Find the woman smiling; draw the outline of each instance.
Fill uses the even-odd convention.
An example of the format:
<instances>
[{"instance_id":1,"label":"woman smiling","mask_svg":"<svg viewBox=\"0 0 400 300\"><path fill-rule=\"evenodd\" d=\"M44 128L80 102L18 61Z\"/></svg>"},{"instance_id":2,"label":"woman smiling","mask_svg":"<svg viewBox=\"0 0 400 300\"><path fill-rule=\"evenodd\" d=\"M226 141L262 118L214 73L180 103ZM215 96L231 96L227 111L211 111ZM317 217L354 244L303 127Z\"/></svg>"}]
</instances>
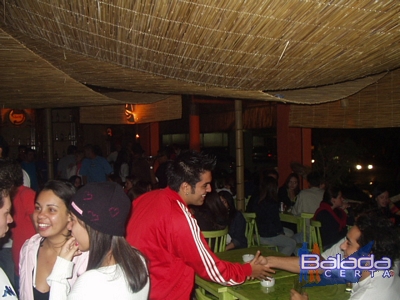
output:
<instances>
[{"instance_id":1,"label":"woman smiling","mask_svg":"<svg viewBox=\"0 0 400 300\"><path fill-rule=\"evenodd\" d=\"M37 197L35 204L35 209L33 218L38 234L27 240L21 250L20 259L21 270L20 271L20 298L26 300L36 300L49 299L49 294L50 288L46 280L52 270L62 246L67 242L70 237L70 231L67 229L70 222L70 217L68 205L72 197L75 193L75 188L69 182L55 181L48 181ZM87 254L83 254L75 259L76 267L69 282L72 286L78 275L82 273L86 270L87 262Z\"/></svg>"}]
</instances>

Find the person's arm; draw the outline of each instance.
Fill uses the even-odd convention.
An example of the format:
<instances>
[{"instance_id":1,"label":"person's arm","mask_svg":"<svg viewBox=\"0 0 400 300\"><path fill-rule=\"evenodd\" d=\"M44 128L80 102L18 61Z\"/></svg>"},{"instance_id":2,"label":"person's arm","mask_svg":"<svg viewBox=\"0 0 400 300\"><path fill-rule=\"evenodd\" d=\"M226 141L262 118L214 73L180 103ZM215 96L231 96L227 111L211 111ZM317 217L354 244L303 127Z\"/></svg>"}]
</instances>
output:
<instances>
[{"instance_id":1,"label":"person's arm","mask_svg":"<svg viewBox=\"0 0 400 300\"><path fill-rule=\"evenodd\" d=\"M106 159L104 158L102 158L102 162L104 171L106 175L108 175L112 173L113 173L114 170L113 169ZM119 174L115 174L118 175L119 177Z\"/></svg>"},{"instance_id":2,"label":"person's arm","mask_svg":"<svg viewBox=\"0 0 400 300\"><path fill-rule=\"evenodd\" d=\"M226 250L230 250L236 248L246 248L247 246L247 239L245 235L246 223L246 221L241 212L237 211L232 223L229 226L229 234L233 240L226 246Z\"/></svg>"},{"instance_id":3,"label":"person's arm","mask_svg":"<svg viewBox=\"0 0 400 300\"><path fill-rule=\"evenodd\" d=\"M390 212L394 215L400 215L400 210L394 203L390 202L389 201L389 206Z\"/></svg>"},{"instance_id":4,"label":"person's arm","mask_svg":"<svg viewBox=\"0 0 400 300\"><path fill-rule=\"evenodd\" d=\"M279 269L288 271L294 273L300 273L300 258L296 256L287 257L285 256L268 256L267 258L266 256L268 266L272 269Z\"/></svg>"},{"instance_id":5,"label":"person's arm","mask_svg":"<svg viewBox=\"0 0 400 300\"><path fill-rule=\"evenodd\" d=\"M296 256L296 257L267 256L266 258L268 266L272 269L279 269L288 271L294 273L300 273L300 258ZM325 260L329 257L334 257L338 254L343 254L343 250L340 250L340 245L346 240L344 238L338 242L328 249L321 254L320 260Z\"/></svg>"},{"instance_id":6,"label":"person's arm","mask_svg":"<svg viewBox=\"0 0 400 300\"><path fill-rule=\"evenodd\" d=\"M66 299L71 290L70 282L67 280L72 278L74 274L73 273L75 263L72 261L74 257L79 256L82 254L78 248L75 238L72 237L63 245L58 256L55 264L51 273L47 278L47 282L50 287L50 300L62 300ZM81 267L77 267L78 269Z\"/></svg>"},{"instance_id":7,"label":"person's arm","mask_svg":"<svg viewBox=\"0 0 400 300\"><path fill-rule=\"evenodd\" d=\"M286 207L289 208L292 206L291 200L290 199L288 195L288 191L286 187L282 186L284 187L280 187L278 191L278 198L279 202L283 202Z\"/></svg>"},{"instance_id":8,"label":"person's arm","mask_svg":"<svg viewBox=\"0 0 400 300\"><path fill-rule=\"evenodd\" d=\"M85 158L86 159L83 159L81 166L79 170L79 174L82 178L82 183L83 185L87 184L88 167L89 160Z\"/></svg>"},{"instance_id":9,"label":"person's arm","mask_svg":"<svg viewBox=\"0 0 400 300\"><path fill-rule=\"evenodd\" d=\"M397 194L397 195L390 197L391 202L393 202L394 203L399 201L400 199L400 194Z\"/></svg>"},{"instance_id":10,"label":"person's arm","mask_svg":"<svg viewBox=\"0 0 400 300\"><path fill-rule=\"evenodd\" d=\"M71 289L71 287L68 281L68 278L71 278L73 272L74 264L72 261L62 258L58 255L56 262L53 267L51 274L47 277L47 282L50 287L50 293L49 300L66 300Z\"/></svg>"},{"instance_id":11,"label":"person's arm","mask_svg":"<svg viewBox=\"0 0 400 300\"><path fill-rule=\"evenodd\" d=\"M290 294L291 297L290 300L308 300L309 298L307 293L305 293L301 294L296 291L297 290L291 289Z\"/></svg>"},{"instance_id":12,"label":"person's arm","mask_svg":"<svg viewBox=\"0 0 400 300\"><path fill-rule=\"evenodd\" d=\"M295 216L300 216L301 212L302 202L303 201L301 195L302 195L301 191L297 196L297 199L293 207L292 208L291 213Z\"/></svg>"},{"instance_id":13,"label":"person's arm","mask_svg":"<svg viewBox=\"0 0 400 300\"><path fill-rule=\"evenodd\" d=\"M260 261L266 263L262 258L255 260L252 264L248 263L245 264L233 263L221 260L211 251L200 230L194 218L193 219L188 210L185 218L178 218L174 219L174 232L172 244L176 247L174 250L181 259L189 266L194 269L196 274L205 279L224 285L234 285L243 283L247 277L264 278L272 273L268 266L260 264Z\"/></svg>"}]
</instances>

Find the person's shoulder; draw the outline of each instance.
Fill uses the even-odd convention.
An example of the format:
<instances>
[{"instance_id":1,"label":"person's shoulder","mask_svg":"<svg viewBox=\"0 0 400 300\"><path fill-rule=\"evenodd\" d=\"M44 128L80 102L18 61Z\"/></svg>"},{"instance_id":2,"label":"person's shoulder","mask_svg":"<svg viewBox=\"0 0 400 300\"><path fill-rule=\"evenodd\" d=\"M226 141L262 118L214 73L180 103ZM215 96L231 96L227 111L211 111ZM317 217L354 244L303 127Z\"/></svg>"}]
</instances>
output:
<instances>
[{"instance_id":1,"label":"person's shoulder","mask_svg":"<svg viewBox=\"0 0 400 300\"><path fill-rule=\"evenodd\" d=\"M297 203L298 199L299 199L310 193L309 189L305 189L301 190L297 196L297 200L296 201Z\"/></svg>"},{"instance_id":2,"label":"person's shoulder","mask_svg":"<svg viewBox=\"0 0 400 300\"><path fill-rule=\"evenodd\" d=\"M327 219L325 218L330 218L332 217L331 213L324 209L323 209L319 211L318 214L315 215L315 219L319 221L323 221Z\"/></svg>"},{"instance_id":3,"label":"person's shoulder","mask_svg":"<svg viewBox=\"0 0 400 300\"><path fill-rule=\"evenodd\" d=\"M36 248L34 247L39 246L42 238L39 234L35 234L30 238L25 241L21 249L21 253L22 251L26 252L30 250L31 249Z\"/></svg>"},{"instance_id":4,"label":"person's shoulder","mask_svg":"<svg viewBox=\"0 0 400 300\"><path fill-rule=\"evenodd\" d=\"M169 192L167 188L165 189L156 189L146 193L140 196L133 202L134 208L135 209L138 207L151 205L153 210L161 210L165 209L170 208L173 203L176 201L173 200L177 197L174 197L173 191L169 190Z\"/></svg>"},{"instance_id":5,"label":"person's shoulder","mask_svg":"<svg viewBox=\"0 0 400 300\"><path fill-rule=\"evenodd\" d=\"M40 243L40 242L42 238L40 235L41 234L36 233L38 234L33 235L31 238L26 241L26 243Z\"/></svg>"},{"instance_id":6,"label":"person's shoulder","mask_svg":"<svg viewBox=\"0 0 400 300\"><path fill-rule=\"evenodd\" d=\"M9 280L9 279L2 268L0 268L0 287L4 290L2 291L1 291L3 295L2 296L3 298L12 300L13 299L17 299L17 296Z\"/></svg>"},{"instance_id":7,"label":"person's shoulder","mask_svg":"<svg viewBox=\"0 0 400 300\"><path fill-rule=\"evenodd\" d=\"M22 197L27 197L31 196L35 197L36 193L34 190L29 187L27 187L23 185L18 188L17 195L24 196Z\"/></svg>"},{"instance_id":8,"label":"person's shoulder","mask_svg":"<svg viewBox=\"0 0 400 300\"><path fill-rule=\"evenodd\" d=\"M83 166L89 164L91 160L90 158L85 158L87 157L83 158L81 165Z\"/></svg>"},{"instance_id":9,"label":"person's shoulder","mask_svg":"<svg viewBox=\"0 0 400 300\"><path fill-rule=\"evenodd\" d=\"M82 252L81 255L77 256L76 255L73 259L73 261L75 264L86 263L88 261L89 257L89 251L84 251L86 252Z\"/></svg>"}]
</instances>

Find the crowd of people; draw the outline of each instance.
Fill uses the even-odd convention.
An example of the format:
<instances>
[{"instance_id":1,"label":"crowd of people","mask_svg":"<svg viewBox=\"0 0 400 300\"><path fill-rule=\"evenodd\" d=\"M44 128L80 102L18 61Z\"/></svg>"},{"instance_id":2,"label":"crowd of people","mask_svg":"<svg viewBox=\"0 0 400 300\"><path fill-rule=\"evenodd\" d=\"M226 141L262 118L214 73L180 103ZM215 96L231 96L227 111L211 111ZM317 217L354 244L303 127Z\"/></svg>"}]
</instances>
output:
<instances>
[{"instance_id":1,"label":"crowd of people","mask_svg":"<svg viewBox=\"0 0 400 300\"><path fill-rule=\"evenodd\" d=\"M322 257L326 259L339 253L347 257L372 240L375 244L370 253L391 258L393 276L384 282L366 274L354 286L351 299L372 299L384 285L388 299L396 299L400 293L399 271L400 247L399 236L396 225L400 210L390 201L388 191L383 187L377 187L372 200L375 204L353 213L345 202L340 187L329 185L315 172L308 174L309 189L300 190L300 177L294 173L289 175L282 187L278 187L278 173L274 170L265 170L255 181L246 210L255 213L261 244L276 245L285 257L263 257L259 251L250 263L240 264L221 260L210 249L200 231L219 230L228 227L227 250L247 247L246 220L235 204L235 185L232 178L212 177L216 161L214 157L193 151L175 151L163 148L154 159L145 156L139 144L121 145L107 157L102 157L94 145L86 145L82 153L74 146L70 146L65 157L58 162L56 180L48 181L36 190L24 185L23 165L17 160L7 158L0 142L0 235L5 241L9 225L14 221L11 231L12 245L9 252L11 259L5 259L8 252L4 246L0 253L0 292L8 299L36 300L47 299L166 299L190 299L193 292L195 274L223 285L241 284L250 278L267 279L278 268L300 273L297 246L303 235L288 228L280 220L279 215L282 208L295 215L305 212L314 214L314 219L321 222L321 233L324 246ZM292 290L291 299L307 299L307 295L302 295Z\"/></svg>"}]
</instances>

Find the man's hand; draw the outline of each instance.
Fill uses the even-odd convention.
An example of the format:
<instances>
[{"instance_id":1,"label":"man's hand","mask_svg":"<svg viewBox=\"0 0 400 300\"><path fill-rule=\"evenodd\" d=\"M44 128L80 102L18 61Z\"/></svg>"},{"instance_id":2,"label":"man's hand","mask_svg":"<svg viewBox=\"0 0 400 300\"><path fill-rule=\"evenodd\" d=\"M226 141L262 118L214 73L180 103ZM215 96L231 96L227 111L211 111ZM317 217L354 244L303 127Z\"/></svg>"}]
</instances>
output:
<instances>
[{"instance_id":1,"label":"man's hand","mask_svg":"<svg viewBox=\"0 0 400 300\"><path fill-rule=\"evenodd\" d=\"M301 294L296 291L297 290L291 289L290 294L290 300L308 300L309 298L307 293L305 293Z\"/></svg>"},{"instance_id":2,"label":"man's hand","mask_svg":"<svg viewBox=\"0 0 400 300\"><path fill-rule=\"evenodd\" d=\"M256 278L260 280L266 279L269 275L270 278L271 276L275 271L269 267L267 258L264 257L260 255L260 251L257 251L257 252L254 258L250 263L252 267L252 273L251 278Z\"/></svg>"}]
</instances>

